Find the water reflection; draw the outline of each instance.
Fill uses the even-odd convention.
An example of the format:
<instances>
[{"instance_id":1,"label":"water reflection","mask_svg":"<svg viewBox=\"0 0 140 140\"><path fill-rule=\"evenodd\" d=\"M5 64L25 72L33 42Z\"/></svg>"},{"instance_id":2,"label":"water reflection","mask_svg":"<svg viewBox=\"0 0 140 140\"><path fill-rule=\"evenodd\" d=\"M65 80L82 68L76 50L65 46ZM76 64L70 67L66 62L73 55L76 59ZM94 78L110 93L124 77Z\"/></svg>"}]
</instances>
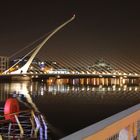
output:
<instances>
[{"instance_id":1,"label":"water reflection","mask_svg":"<svg viewBox=\"0 0 140 140\"><path fill-rule=\"evenodd\" d=\"M31 95L32 96L36 95L40 95L42 96L46 94L50 94L54 95L59 94L67 94L72 93L70 94L85 93L104 93L109 92L113 93L122 92L139 92L140 90L140 86L123 84L119 85L115 84L109 85L108 86L104 85L83 85L79 84L81 85L76 84L74 85L68 84L64 82L64 84L61 80L61 83L58 83L58 82L51 84L47 82L35 82L23 81L21 82L4 83L0 83L0 92L1 100L5 100L7 97L15 92L17 93L21 93L21 92L27 96ZM60 82L60 78L59 81Z\"/></svg>"}]
</instances>

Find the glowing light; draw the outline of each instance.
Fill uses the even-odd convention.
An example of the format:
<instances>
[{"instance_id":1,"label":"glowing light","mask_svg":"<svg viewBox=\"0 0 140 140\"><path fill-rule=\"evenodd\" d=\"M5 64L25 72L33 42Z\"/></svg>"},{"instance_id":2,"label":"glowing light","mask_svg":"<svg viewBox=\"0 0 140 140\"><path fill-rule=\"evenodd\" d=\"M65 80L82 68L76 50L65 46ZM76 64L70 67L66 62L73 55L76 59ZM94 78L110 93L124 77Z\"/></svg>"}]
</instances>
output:
<instances>
[{"instance_id":1,"label":"glowing light","mask_svg":"<svg viewBox=\"0 0 140 140\"><path fill-rule=\"evenodd\" d=\"M72 71L72 74L75 74L75 71Z\"/></svg>"},{"instance_id":2,"label":"glowing light","mask_svg":"<svg viewBox=\"0 0 140 140\"><path fill-rule=\"evenodd\" d=\"M80 90L84 91L85 89L85 87L81 87L83 88Z\"/></svg>"},{"instance_id":3,"label":"glowing light","mask_svg":"<svg viewBox=\"0 0 140 140\"><path fill-rule=\"evenodd\" d=\"M85 72L83 71L80 72L83 74L85 74Z\"/></svg>"},{"instance_id":4,"label":"glowing light","mask_svg":"<svg viewBox=\"0 0 140 140\"><path fill-rule=\"evenodd\" d=\"M124 84L123 90L126 91L127 90L127 86L125 85Z\"/></svg>"},{"instance_id":5,"label":"glowing light","mask_svg":"<svg viewBox=\"0 0 140 140\"><path fill-rule=\"evenodd\" d=\"M57 78L60 78L60 75L57 75Z\"/></svg>"},{"instance_id":6,"label":"glowing light","mask_svg":"<svg viewBox=\"0 0 140 140\"><path fill-rule=\"evenodd\" d=\"M17 70L19 67L17 64L16 66Z\"/></svg>"},{"instance_id":7,"label":"glowing light","mask_svg":"<svg viewBox=\"0 0 140 140\"><path fill-rule=\"evenodd\" d=\"M32 94L33 88L32 84L31 83L30 90Z\"/></svg>"},{"instance_id":8,"label":"glowing light","mask_svg":"<svg viewBox=\"0 0 140 140\"><path fill-rule=\"evenodd\" d=\"M91 88L87 87L87 91L91 90L89 89Z\"/></svg>"},{"instance_id":9,"label":"glowing light","mask_svg":"<svg viewBox=\"0 0 140 140\"><path fill-rule=\"evenodd\" d=\"M44 93L44 90L42 86L41 90L41 94L43 97Z\"/></svg>"},{"instance_id":10,"label":"glowing light","mask_svg":"<svg viewBox=\"0 0 140 140\"><path fill-rule=\"evenodd\" d=\"M108 91L112 90L110 89L112 88L108 87Z\"/></svg>"},{"instance_id":11,"label":"glowing light","mask_svg":"<svg viewBox=\"0 0 140 140\"><path fill-rule=\"evenodd\" d=\"M134 90L137 91L138 89L138 87L135 87Z\"/></svg>"},{"instance_id":12,"label":"glowing light","mask_svg":"<svg viewBox=\"0 0 140 140\"><path fill-rule=\"evenodd\" d=\"M113 85L112 87L114 92L116 89L116 85Z\"/></svg>"},{"instance_id":13,"label":"glowing light","mask_svg":"<svg viewBox=\"0 0 140 140\"><path fill-rule=\"evenodd\" d=\"M94 72L91 73L94 74L95 74L95 70Z\"/></svg>"},{"instance_id":14,"label":"glowing light","mask_svg":"<svg viewBox=\"0 0 140 140\"><path fill-rule=\"evenodd\" d=\"M87 70L87 74L90 74L89 70L88 72Z\"/></svg>"},{"instance_id":15,"label":"glowing light","mask_svg":"<svg viewBox=\"0 0 140 140\"><path fill-rule=\"evenodd\" d=\"M104 77L101 75L99 75L99 77Z\"/></svg>"},{"instance_id":16,"label":"glowing light","mask_svg":"<svg viewBox=\"0 0 140 140\"><path fill-rule=\"evenodd\" d=\"M121 91L121 88L119 86L118 90Z\"/></svg>"},{"instance_id":17,"label":"glowing light","mask_svg":"<svg viewBox=\"0 0 140 140\"><path fill-rule=\"evenodd\" d=\"M42 62L40 63L43 65L46 63Z\"/></svg>"},{"instance_id":18,"label":"glowing light","mask_svg":"<svg viewBox=\"0 0 140 140\"><path fill-rule=\"evenodd\" d=\"M129 91L133 90L132 89L132 87L129 87Z\"/></svg>"},{"instance_id":19,"label":"glowing light","mask_svg":"<svg viewBox=\"0 0 140 140\"><path fill-rule=\"evenodd\" d=\"M124 79L123 79L122 82L124 85L126 80Z\"/></svg>"}]
</instances>

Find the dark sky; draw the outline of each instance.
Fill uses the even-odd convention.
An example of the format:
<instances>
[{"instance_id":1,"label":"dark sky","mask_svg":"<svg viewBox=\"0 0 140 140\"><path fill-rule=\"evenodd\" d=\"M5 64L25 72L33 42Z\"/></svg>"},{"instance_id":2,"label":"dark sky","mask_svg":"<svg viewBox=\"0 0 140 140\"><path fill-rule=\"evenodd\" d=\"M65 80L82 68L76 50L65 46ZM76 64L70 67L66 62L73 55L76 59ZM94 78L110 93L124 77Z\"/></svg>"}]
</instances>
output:
<instances>
[{"instance_id":1,"label":"dark sky","mask_svg":"<svg viewBox=\"0 0 140 140\"><path fill-rule=\"evenodd\" d=\"M89 55L93 56L101 54L113 55L117 56L121 54L121 55L125 55L138 62L139 64L140 40L140 4L134 0L129 2L121 0L43 0L33 1L31 0L9 1L5 1L0 3L0 55L5 55L9 56L15 52L19 50L46 33L50 31L68 19L74 14L76 15L76 19L71 23L56 34L44 47L39 54L39 57L45 59L46 55L56 55L65 54L69 53L71 55L77 52L81 55Z\"/></svg>"}]
</instances>

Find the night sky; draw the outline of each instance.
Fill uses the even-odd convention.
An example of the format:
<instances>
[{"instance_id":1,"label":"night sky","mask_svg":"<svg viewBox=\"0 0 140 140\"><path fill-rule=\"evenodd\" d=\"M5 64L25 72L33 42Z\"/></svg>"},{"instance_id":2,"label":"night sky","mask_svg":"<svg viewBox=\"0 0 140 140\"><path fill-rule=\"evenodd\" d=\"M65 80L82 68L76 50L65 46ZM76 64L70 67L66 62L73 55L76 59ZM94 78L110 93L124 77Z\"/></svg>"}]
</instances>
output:
<instances>
[{"instance_id":1,"label":"night sky","mask_svg":"<svg viewBox=\"0 0 140 140\"><path fill-rule=\"evenodd\" d=\"M119 55L126 56L130 58L140 64L139 58L140 46L140 4L135 1L111 0L52 0L24 1L26 0L20 1L7 1L0 3L0 55L4 55L9 56L27 45L58 26L68 19L74 14L76 15L76 19L60 31L43 47L38 56L42 59L46 59L46 55L53 56L65 55L68 54L72 56L76 52L78 52L79 56L88 55L94 56L97 55L115 55L116 57Z\"/></svg>"}]
</instances>

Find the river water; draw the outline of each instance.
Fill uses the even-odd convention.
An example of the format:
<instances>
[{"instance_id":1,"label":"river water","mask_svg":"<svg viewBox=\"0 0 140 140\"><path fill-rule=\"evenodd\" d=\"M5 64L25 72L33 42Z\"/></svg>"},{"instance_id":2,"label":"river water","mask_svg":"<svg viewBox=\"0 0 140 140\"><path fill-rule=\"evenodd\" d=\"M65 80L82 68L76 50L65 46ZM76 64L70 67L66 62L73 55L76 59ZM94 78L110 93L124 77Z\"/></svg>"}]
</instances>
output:
<instances>
[{"instance_id":1,"label":"river water","mask_svg":"<svg viewBox=\"0 0 140 140\"><path fill-rule=\"evenodd\" d=\"M39 110L41 112L45 115L48 123L50 134L53 139L58 139L63 137L83 128L101 120L123 110L140 102L140 86L135 84L129 85L126 84L122 85L107 85L109 86L103 85L89 85L65 84L61 83L49 84L43 81L42 82L36 81L34 82L26 81L16 82L9 82L4 83L4 82L0 83L0 101L1 105L9 97L15 92L25 94L26 98L30 96L36 106Z\"/></svg>"}]
</instances>

